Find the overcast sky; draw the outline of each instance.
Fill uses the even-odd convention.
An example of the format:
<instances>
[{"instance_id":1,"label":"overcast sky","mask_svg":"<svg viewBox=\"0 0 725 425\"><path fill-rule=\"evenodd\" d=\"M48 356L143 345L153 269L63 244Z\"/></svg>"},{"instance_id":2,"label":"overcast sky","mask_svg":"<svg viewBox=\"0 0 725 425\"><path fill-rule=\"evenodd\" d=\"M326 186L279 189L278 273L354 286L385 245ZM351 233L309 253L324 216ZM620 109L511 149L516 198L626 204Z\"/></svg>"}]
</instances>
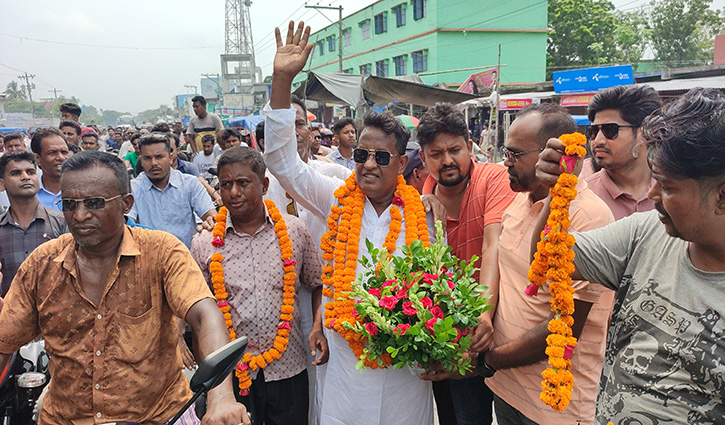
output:
<instances>
[{"instance_id":1,"label":"overcast sky","mask_svg":"<svg viewBox=\"0 0 725 425\"><path fill-rule=\"evenodd\" d=\"M61 95L78 97L82 103L106 109L135 113L164 104L171 105L174 95L194 92L184 85L199 86L200 74L220 72L220 56L224 51L224 0L126 0L122 1L77 0L55 1L43 0L21 1L3 0L0 22L0 92L23 72L36 75L33 98L53 98L52 89L62 90ZM274 27L285 25L291 19L303 19L316 30L337 19L337 11L325 11L326 19L320 12L304 8L304 0L256 0L250 8L257 65L261 67L265 76L270 74L275 47L273 33ZM345 17L371 2L347 0L309 1L309 4L343 6ZM625 10L645 4L646 0L615 0L613 4ZM713 6L723 7L725 0L715 0Z\"/></svg>"}]
</instances>

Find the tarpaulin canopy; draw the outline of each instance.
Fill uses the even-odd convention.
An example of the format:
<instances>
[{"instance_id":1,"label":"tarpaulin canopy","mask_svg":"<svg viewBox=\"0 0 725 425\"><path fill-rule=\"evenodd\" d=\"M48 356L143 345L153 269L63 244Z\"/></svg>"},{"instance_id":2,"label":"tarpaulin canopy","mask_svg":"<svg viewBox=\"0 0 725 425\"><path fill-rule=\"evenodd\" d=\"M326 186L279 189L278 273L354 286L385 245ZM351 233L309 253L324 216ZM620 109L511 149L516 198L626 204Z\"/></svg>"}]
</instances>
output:
<instances>
[{"instance_id":1,"label":"tarpaulin canopy","mask_svg":"<svg viewBox=\"0 0 725 425\"><path fill-rule=\"evenodd\" d=\"M265 120L265 115L249 115L245 116L235 116L227 118L227 127L242 127L247 129L251 132L255 131L257 125L261 122Z\"/></svg>"},{"instance_id":2,"label":"tarpaulin canopy","mask_svg":"<svg viewBox=\"0 0 725 425\"><path fill-rule=\"evenodd\" d=\"M478 96L430 86L408 79L400 79L379 77L367 75L359 75L339 73L332 73L320 74L309 71L307 81L295 90L295 94L300 97L326 103L342 103L357 108L364 104L368 106L382 106L394 101L423 106L432 106L438 102L449 102L455 104L477 98Z\"/></svg>"}]
</instances>

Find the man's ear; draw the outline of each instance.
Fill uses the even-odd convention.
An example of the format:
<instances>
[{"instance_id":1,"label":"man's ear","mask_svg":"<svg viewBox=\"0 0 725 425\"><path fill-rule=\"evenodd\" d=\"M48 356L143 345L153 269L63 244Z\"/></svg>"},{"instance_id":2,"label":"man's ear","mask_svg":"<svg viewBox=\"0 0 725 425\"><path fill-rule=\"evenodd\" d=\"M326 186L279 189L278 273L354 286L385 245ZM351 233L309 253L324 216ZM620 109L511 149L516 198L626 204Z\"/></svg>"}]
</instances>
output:
<instances>
[{"instance_id":1,"label":"man's ear","mask_svg":"<svg viewBox=\"0 0 725 425\"><path fill-rule=\"evenodd\" d=\"M725 215L725 182L722 182L715 190L717 199L716 200L716 215ZM0 182L2 182L1 178Z\"/></svg>"}]
</instances>

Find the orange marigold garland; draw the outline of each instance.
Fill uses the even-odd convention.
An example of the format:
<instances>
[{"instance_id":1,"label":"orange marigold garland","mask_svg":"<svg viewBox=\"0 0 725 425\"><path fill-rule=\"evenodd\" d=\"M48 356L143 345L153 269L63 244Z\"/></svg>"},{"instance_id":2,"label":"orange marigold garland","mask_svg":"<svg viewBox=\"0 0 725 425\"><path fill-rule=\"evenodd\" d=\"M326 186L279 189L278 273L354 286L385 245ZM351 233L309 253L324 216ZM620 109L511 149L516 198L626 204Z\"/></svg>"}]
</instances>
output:
<instances>
[{"instance_id":1,"label":"orange marigold garland","mask_svg":"<svg viewBox=\"0 0 725 425\"><path fill-rule=\"evenodd\" d=\"M369 360L365 354L364 337L351 329L357 321L352 292L356 271L359 251L360 235L365 196L357 185L354 172L334 194L339 204L332 207L328 220L328 230L322 238L321 245L324 261L322 280L324 285L323 295L333 300L325 305L325 326L336 331L345 338L356 357L363 360L364 365L374 369L379 367L377 360ZM406 246L416 240L422 240L426 248L430 243L425 211L418 192L406 183L404 177L399 174L397 187L390 207L391 223L383 245L390 255L397 249L396 242L402 229L402 221L401 206L405 215L406 231ZM386 366L393 364L388 354L382 360Z\"/></svg>"},{"instance_id":2,"label":"orange marigold garland","mask_svg":"<svg viewBox=\"0 0 725 425\"><path fill-rule=\"evenodd\" d=\"M548 282L551 296L550 305L555 315L548 325L548 329L551 334L547 337L546 353L549 357L549 368L543 372L541 400L557 411L563 411L570 402L573 385L573 376L571 372L571 359L577 340L572 335L574 304L571 275L575 269L573 264L574 253L571 248L575 243L574 237L567 232L571 223L568 208L577 195L576 186L579 179L572 173L578 159L585 156L586 150L583 146L586 142L586 137L579 133L562 135L560 139L565 147L565 156L559 161L562 172L555 186L550 189L551 200L549 216L530 269L528 273L530 284L526 289L526 295L536 296L540 287Z\"/></svg>"},{"instance_id":3,"label":"orange marigold garland","mask_svg":"<svg viewBox=\"0 0 725 425\"><path fill-rule=\"evenodd\" d=\"M285 221L274 203L269 200L264 200L267 210L275 226L275 231L280 244L281 254L284 270L283 302L280 315L281 321L278 326L277 336L272 348L255 356L247 352L236 367L235 373L239 381L240 395L248 395L251 382L248 372L249 369L263 368L282 356L288 345L294 310L296 273L295 268L296 262L292 259L293 253L291 241L288 235ZM236 336L231 319L230 308L227 302L228 296L224 282L223 265L222 267L223 256L218 253L214 253L209 267L215 296L219 308L223 313L231 339L235 340ZM216 224L214 225L212 246L223 247L226 230L227 208L223 206L215 217Z\"/></svg>"}]
</instances>

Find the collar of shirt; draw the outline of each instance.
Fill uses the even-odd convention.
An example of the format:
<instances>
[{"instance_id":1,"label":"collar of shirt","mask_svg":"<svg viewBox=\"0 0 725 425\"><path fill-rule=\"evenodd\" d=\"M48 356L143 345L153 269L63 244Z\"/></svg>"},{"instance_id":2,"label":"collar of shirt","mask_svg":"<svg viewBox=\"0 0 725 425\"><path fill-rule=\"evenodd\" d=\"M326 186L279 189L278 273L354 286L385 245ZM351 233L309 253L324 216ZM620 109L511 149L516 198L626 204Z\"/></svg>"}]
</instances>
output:
<instances>
[{"instance_id":1,"label":"collar of shirt","mask_svg":"<svg viewBox=\"0 0 725 425\"><path fill-rule=\"evenodd\" d=\"M181 172L172 168L170 171L169 180L167 186L171 186L179 188L182 184L181 179ZM155 188L161 192L167 188L162 189L158 189L149 179L145 172L138 176L145 190L150 190Z\"/></svg>"},{"instance_id":2,"label":"collar of shirt","mask_svg":"<svg viewBox=\"0 0 725 425\"><path fill-rule=\"evenodd\" d=\"M613 181L607 172L605 168L599 171L600 177L600 181L602 185L607 191L613 199L615 199L623 195L628 196L633 199L635 198L630 194L621 190ZM637 202L647 199L647 194L654 183L654 179L652 177L648 185L648 190L641 199L635 199Z\"/></svg>"},{"instance_id":3,"label":"collar of shirt","mask_svg":"<svg viewBox=\"0 0 725 425\"><path fill-rule=\"evenodd\" d=\"M48 190L44 187L42 175L40 175L38 176L39 186L39 190L44 192L52 196L55 196L60 194L60 192L56 193L54 193Z\"/></svg>"},{"instance_id":4,"label":"collar of shirt","mask_svg":"<svg viewBox=\"0 0 725 425\"><path fill-rule=\"evenodd\" d=\"M44 221L48 221L48 214L44 206L39 202L38 203L33 220L32 219L31 223L39 219ZM0 217L0 226L9 224L17 226L17 224L14 220L11 213L10 208L7 209Z\"/></svg>"},{"instance_id":5,"label":"collar of shirt","mask_svg":"<svg viewBox=\"0 0 725 425\"><path fill-rule=\"evenodd\" d=\"M270 215L266 205L264 205L265 216L265 220L262 226L261 226L255 231L254 235L248 235L244 233L236 231L233 224L233 219L231 215L232 214L228 214L226 224L226 228L227 232L231 231L236 234L240 236L256 236L264 228L266 224L273 225L273 222Z\"/></svg>"},{"instance_id":6,"label":"collar of shirt","mask_svg":"<svg viewBox=\"0 0 725 425\"><path fill-rule=\"evenodd\" d=\"M183 173L185 172L185 163L181 159L177 157L177 170Z\"/></svg>"},{"instance_id":7,"label":"collar of shirt","mask_svg":"<svg viewBox=\"0 0 725 425\"><path fill-rule=\"evenodd\" d=\"M77 252L77 245L73 243L64 248L53 261L62 263L63 268L69 272L73 276L77 278L76 272ZM140 250L129 230L128 226L124 226L124 232L121 243L119 247L116 262L117 265L119 260L122 256L136 256L140 255Z\"/></svg>"}]
</instances>

